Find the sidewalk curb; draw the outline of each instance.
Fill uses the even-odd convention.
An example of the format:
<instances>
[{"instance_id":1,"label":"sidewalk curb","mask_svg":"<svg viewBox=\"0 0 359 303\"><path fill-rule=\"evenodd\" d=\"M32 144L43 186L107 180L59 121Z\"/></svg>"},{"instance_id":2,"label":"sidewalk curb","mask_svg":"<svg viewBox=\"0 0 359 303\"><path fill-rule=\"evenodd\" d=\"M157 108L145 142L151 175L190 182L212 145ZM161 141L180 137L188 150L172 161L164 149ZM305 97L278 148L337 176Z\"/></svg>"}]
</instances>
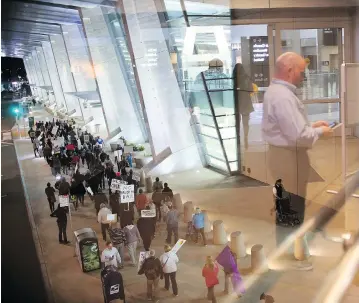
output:
<instances>
[{"instance_id":1,"label":"sidewalk curb","mask_svg":"<svg viewBox=\"0 0 359 303\"><path fill-rule=\"evenodd\" d=\"M39 259L40 265L48 300L49 303L55 303L56 301L53 295L51 281L48 272L46 262L44 258L43 248L42 248L38 231L34 218L34 217L30 203L29 195L28 194L24 179L23 170L20 164L18 156L18 151L16 143L17 139L13 139L14 147L15 149L17 162L20 173L21 181L24 193L26 206L27 211L31 227L35 245L36 251Z\"/></svg>"}]
</instances>

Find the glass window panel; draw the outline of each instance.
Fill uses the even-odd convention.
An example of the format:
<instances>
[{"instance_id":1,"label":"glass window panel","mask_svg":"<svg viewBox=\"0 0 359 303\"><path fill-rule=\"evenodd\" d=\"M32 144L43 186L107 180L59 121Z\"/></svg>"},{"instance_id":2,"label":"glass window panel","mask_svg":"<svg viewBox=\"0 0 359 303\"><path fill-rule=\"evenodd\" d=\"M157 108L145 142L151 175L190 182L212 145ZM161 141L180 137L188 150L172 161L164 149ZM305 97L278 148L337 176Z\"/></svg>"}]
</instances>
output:
<instances>
[{"instance_id":1,"label":"glass window panel","mask_svg":"<svg viewBox=\"0 0 359 303\"><path fill-rule=\"evenodd\" d=\"M226 139L228 140L223 140L224 147L227 155L228 161L234 161L238 160L237 151L237 140L235 139Z\"/></svg>"},{"instance_id":2,"label":"glass window panel","mask_svg":"<svg viewBox=\"0 0 359 303\"><path fill-rule=\"evenodd\" d=\"M322 120L330 122L335 122L333 121L339 122L340 120L340 103L318 103L314 104L307 104L305 105L307 112L309 121L313 122L317 121Z\"/></svg>"},{"instance_id":3,"label":"glass window panel","mask_svg":"<svg viewBox=\"0 0 359 303\"><path fill-rule=\"evenodd\" d=\"M227 127L229 128L225 127L227 128L221 128L220 131L222 139L236 138L236 128L234 127Z\"/></svg>"},{"instance_id":4,"label":"glass window panel","mask_svg":"<svg viewBox=\"0 0 359 303\"><path fill-rule=\"evenodd\" d=\"M202 139L205 144L207 152L207 154L211 155L224 161L225 161L221 145L218 139L216 139L202 135L201 134Z\"/></svg>"},{"instance_id":5,"label":"glass window panel","mask_svg":"<svg viewBox=\"0 0 359 303\"><path fill-rule=\"evenodd\" d=\"M339 73L341 61L339 57L338 38L340 32L338 28L327 28L323 29L307 29L285 30L281 30L281 38L282 52L292 51L302 55L307 60L307 67L305 71L305 78L302 87L298 89L298 97L303 100L334 98L339 98Z\"/></svg>"},{"instance_id":6,"label":"glass window panel","mask_svg":"<svg viewBox=\"0 0 359 303\"><path fill-rule=\"evenodd\" d=\"M225 162L219 160L208 155L207 154L207 158L206 156L209 165L211 165L222 170L226 171L228 170Z\"/></svg>"},{"instance_id":7,"label":"glass window panel","mask_svg":"<svg viewBox=\"0 0 359 303\"><path fill-rule=\"evenodd\" d=\"M214 127L210 127L203 124L201 124L200 127L200 132L205 135L213 137L218 139L218 137L216 129Z\"/></svg>"},{"instance_id":8,"label":"glass window panel","mask_svg":"<svg viewBox=\"0 0 359 303\"><path fill-rule=\"evenodd\" d=\"M234 161L236 162L230 162L230 168L232 172L234 171L238 171L238 161Z\"/></svg>"}]
</instances>

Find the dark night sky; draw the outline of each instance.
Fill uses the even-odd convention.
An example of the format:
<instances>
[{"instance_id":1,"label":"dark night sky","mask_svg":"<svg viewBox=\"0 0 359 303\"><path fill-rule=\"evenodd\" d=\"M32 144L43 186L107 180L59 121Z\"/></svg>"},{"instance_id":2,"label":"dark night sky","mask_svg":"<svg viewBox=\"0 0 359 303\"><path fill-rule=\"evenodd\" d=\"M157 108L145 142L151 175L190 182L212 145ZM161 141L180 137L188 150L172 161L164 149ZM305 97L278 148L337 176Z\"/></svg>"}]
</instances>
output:
<instances>
[{"instance_id":1,"label":"dark night sky","mask_svg":"<svg viewBox=\"0 0 359 303\"><path fill-rule=\"evenodd\" d=\"M26 72L24 67L23 60L19 58L1 57L1 67L2 75L1 80L4 81L13 81L18 80L18 76L20 76L23 78L27 77L26 76Z\"/></svg>"}]
</instances>

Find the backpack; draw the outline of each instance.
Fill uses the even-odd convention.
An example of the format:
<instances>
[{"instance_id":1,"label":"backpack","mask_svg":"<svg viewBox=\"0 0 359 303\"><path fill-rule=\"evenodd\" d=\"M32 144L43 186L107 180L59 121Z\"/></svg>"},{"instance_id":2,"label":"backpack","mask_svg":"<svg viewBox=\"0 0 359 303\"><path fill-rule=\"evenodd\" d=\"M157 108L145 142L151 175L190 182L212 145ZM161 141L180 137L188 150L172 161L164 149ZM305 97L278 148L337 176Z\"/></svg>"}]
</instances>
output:
<instances>
[{"instance_id":1,"label":"backpack","mask_svg":"<svg viewBox=\"0 0 359 303\"><path fill-rule=\"evenodd\" d=\"M158 276L155 266L155 260L157 259L149 260L147 258L145 273L146 278L149 280L155 280Z\"/></svg>"}]
</instances>

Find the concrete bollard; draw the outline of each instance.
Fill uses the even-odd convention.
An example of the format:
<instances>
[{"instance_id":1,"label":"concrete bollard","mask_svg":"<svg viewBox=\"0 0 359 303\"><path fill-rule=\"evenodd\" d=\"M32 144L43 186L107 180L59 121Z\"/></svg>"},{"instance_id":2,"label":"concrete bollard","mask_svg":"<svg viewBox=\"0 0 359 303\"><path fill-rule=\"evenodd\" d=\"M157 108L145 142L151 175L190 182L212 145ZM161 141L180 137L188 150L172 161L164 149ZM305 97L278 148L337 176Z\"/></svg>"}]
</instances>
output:
<instances>
[{"instance_id":1,"label":"concrete bollard","mask_svg":"<svg viewBox=\"0 0 359 303\"><path fill-rule=\"evenodd\" d=\"M175 193L177 194L174 194L173 198L173 202L174 208L178 210L181 213L185 212L184 211L184 209L181 197L179 193Z\"/></svg>"},{"instance_id":2,"label":"concrete bollard","mask_svg":"<svg viewBox=\"0 0 359 303\"><path fill-rule=\"evenodd\" d=\"M222 220L215 220L213 224L213 244L218 245L223 245L227 243L227 235L225 231L224 224Z\"/></svg>"},{"instance_id":3,"label":"concrete bollard","mask_svg":"<svg viewBox=\"0 0 359 303\"><path fill-rule=\"evenodd\" d=\"M308 245L305 234L303 237L299 237L295 240L294 247L294 255L295 259L299 261L303 261L307 259L310 255Z\"/></svg>"},{"instance_id":4,"label":"concrete bollard","mask_svg":"<svg viewBox=\"0 0 359 303\"><path fill-rule=\"evenodd\" d=\"M268 270L268 267L265 254L264 253L263 245L257 244L251 247L251 267L252 271L260 270L260 272L264 272Z\"/></svg>"},{"instance_id":5,"label":"concrete bollard","mask_svg":"<svg viewBox=\"0 0 359 303\"><path fill-rule=\"evenodd\" d=\"M242 233L240 231L236 231L231 233L231 242L230 246L232 251L237 254L237 258L242 258L246 256L246 250Z\"/></svg>"},{"instance_id":6,"label":"concrete bollard","mask_svg":"<svg viewBox=\"0 0 359 303\"><path fill-rule=\"evenodd\" d=\"M212 230L212 225L209 219L208 214L206 210L202 210L202 212L204 216L204 232L207 233L211 232Z\"/></svg>"},{"instance_id":7,"label":"concrete bollard","mask_svg":"<svg viewBox=\"0 0 359 303\"><path fill-rule=\"evenodd\" d=\"M145 176L145 172L142 170L141 169L140 176L140 187L145 187L146 185L146 180L145 182L146 177Z\"/></svg>"},{"instance_id":8,"label":"concrete bollard","mask_svg":"<svg viewBox=\"0 0 359 303\"><path fill-rule=\"evenodd\" d=\"M194 206L192 201L187 201L189 202L184 203L184 215L183 220L184 218L184 223L188 223L188 222L192 221L192 217L194 213Z\"/></svg>"},{"instance_id":9,"label":"concrete bollard","mask_svg":"<svg viewBox=\"0 0 359 303\"><path fill-rule=\"evenodd\" d=\"M149 175L148 178L147 176L145 180L146 184L146 192L148 193L152 193L153 190L152 189L153 184L152 179Z\"/></svg>"}]
</instances>

